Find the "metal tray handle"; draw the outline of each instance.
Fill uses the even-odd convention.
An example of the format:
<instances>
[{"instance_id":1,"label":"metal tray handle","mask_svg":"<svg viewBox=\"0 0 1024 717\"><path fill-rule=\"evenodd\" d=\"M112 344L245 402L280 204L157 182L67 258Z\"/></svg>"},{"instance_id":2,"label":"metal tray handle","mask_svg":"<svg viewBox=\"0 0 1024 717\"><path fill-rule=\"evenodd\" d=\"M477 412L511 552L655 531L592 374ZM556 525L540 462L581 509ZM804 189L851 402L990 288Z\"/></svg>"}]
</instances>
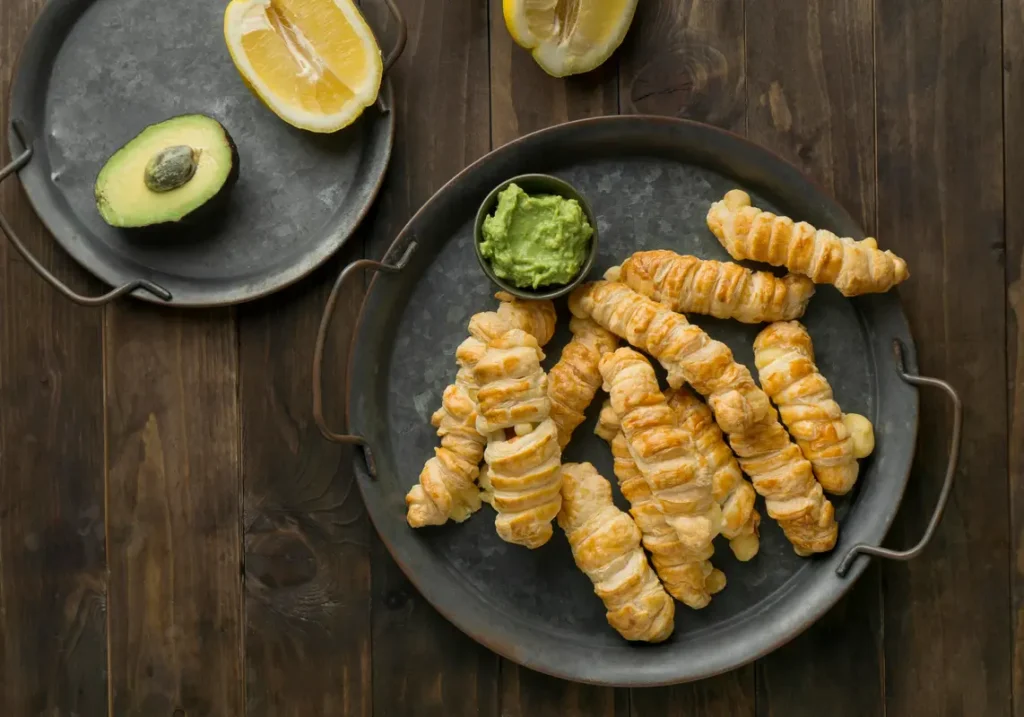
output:
<instances>
[{"instance_id":1,"label":"metal tray handle","mask_svg":"<svg viewBox=\"0 0 1024 717\"><path fill-rule=\"evenodd\" d=\"M322 435L330 441L342 444L357 445L362 448L367 468L372 479L377 477L376 466L372 451L366 439L359 435L335 432L327 424L323 410L323 357L327 335L339 294L349 278L357 274L360 270L365 269L376 272L397 273L406 266L416 246L416 241L411 241L398 261L392 264L366 259L357 260L345 267L338 277L327 300L321 319L314 349L313 366L313 411L314 419Z\"/></svg>"},{"instance_id":2,"label":"metal tray handle","mask_svg":"<svg viewBox=\"0 0 1024 717\"><path fill-rule=\"evenodd\" d=\"M898 340L893 342L899 377L910 385L942 389L953 403L953 422L951 442L947 467L942 487L934 510L924 534L917 544L906 550L899 551L861 543L853 546L845 555L836 570L838 577L844 577L859 554L864 554L894 560L907 561L919 555L931 540L941 519L950 494L957 465L961 441L963 409L961 399L953 387L945 381L907 373L901 344Z\"/></svg>"},{"instance_id":3,"label":"metal tray handle","mask_svg":"<svg viewBox=\"0 0 1024 717\"><path fill-rule=\"evenodd\" d=\"M383 74L387 74L403 52L407 42L407 26L403 16L393 0L383 0L398 26L398 36L392 49L383 60ZM379 91L375 103L376 108L383 114L389 114L390 108L382 91Z\"/></svg>"},{"instance_id":4,"label":"metal tray handle","mask_svg":"<svg viewBox=\"0 0 1024 717\"><path fill-rule=\"evenodd\" d=\"M78 304L86 306L100 306L139 289L144 290L164 301L170 301L173 297L166 289L150 281L139 279L124 284L101 296L91 297L78 294L67 286L48 270L32 255L16 233L5 216L0 211L0 229L23 258L40 276L67 298ZM17 124L12 121L12 131L24 150L0 171L0 183L26 166L33 156L33 148L27 145Z\"/></svg>"},{"instance_id":5,"label":"metal tray handle","mask_svg":"<svg viewBox=\"0 0 1024 717\"><path fill-rule=\"evenodd\" d=\"M398 29L398 36L393 47L383 61L383 70L386 74L398 59L404 50L407 42L407 25L402 14L393 0L384 0L385 4L397 23Z\"/></svg>"}]
</instances>

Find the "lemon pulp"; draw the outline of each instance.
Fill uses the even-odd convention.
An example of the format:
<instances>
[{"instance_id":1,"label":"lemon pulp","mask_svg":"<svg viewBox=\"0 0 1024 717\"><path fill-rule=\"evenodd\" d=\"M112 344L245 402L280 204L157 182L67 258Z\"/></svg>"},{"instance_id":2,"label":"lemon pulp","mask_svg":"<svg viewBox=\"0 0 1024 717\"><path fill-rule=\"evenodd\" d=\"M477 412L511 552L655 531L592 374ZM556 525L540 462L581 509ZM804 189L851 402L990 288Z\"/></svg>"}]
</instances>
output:
<instances>
[{"instance_id":1,"label":"lemon pulp","mask_svg":"<svg viewBox=\"0 0 1024 717\"><path fill-rule=\"evenodd\" d=\"M323 131L333 131L351 122L375 98L380 85L381 69L380 53L372 34L357 10L346 0L233 0L226 13L225 33L232 56L244 77L265 102L287 121L298 126Z\"/></svg>"}]
</instances>

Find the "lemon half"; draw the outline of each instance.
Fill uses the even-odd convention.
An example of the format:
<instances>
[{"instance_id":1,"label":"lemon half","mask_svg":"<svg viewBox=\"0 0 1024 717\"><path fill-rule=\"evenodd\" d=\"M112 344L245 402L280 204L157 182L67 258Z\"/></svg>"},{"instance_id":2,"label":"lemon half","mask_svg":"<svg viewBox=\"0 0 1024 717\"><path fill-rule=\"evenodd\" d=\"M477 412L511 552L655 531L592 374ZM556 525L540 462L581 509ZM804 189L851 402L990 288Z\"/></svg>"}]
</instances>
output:
<instances>
[{"instance_id":1,"label":"lemon half","mask_svg":"<svg viewBox=\"0 0 1024 717\"><path fill-rule=\"evenodd\" d=\"M350 124L375 101L381 85L383 70L380 49L368 24L350 0L232 0L225 11L224 32L229 53L244 79L267 106L290 125L316 132L334 132Z\"/></svg>"},{"instance_id":2,"label":"lemon half","mask_svg":"<svg viewBox=\"0 0 1024 717\"><path fill-rule=\"evenodd\" d=\"M535 60L548 74L559 77L586 72L594 69L607 60L624 39L635 12L638 0L503 0L503 12L508 30L517 44L530 51Z\"/></svg>"}]
</instances>

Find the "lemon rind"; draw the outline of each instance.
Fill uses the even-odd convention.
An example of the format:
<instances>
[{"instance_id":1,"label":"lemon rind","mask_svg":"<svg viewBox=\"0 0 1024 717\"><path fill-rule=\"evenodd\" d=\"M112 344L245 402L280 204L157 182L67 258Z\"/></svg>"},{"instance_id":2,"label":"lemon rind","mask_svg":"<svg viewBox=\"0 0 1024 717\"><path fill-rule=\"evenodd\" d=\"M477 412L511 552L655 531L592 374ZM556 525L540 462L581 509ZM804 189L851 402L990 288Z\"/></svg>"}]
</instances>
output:
<instances>
[{"instance_id":1,"label":"lemon rind","mask_svg":"<svg viewBox=\"0 0 1024 717\"><path fill-rule=\"evenodd\" d=\"M570 55L564 51L565 42L546 42L535 37L526 26L525 20L517 10L520 4L517 0L503 0L503 13L509 33L517 44L531 52L531 56L547 74L559 78L592 71L608 60L622 44L632 23L639 0L632 0L624 14L617 33L602 45L582 55Z\"/></svg>"}]
</instances>

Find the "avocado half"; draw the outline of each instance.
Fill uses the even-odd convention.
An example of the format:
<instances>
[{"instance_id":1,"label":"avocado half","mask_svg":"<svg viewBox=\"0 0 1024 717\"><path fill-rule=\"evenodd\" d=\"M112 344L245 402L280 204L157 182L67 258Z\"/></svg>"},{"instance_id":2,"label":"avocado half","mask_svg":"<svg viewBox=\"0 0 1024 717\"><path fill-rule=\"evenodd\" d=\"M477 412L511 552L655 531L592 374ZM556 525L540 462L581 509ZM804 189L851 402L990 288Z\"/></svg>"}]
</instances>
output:
<instances>
[{"instance_id":1,"label":"avocado half","mask_svg":"<svg viewBox=\"0 0 1024 717\"><path fill-rule=\"evenodd\" d=\"M153 228L193 220L220 203L238 178L239 160L235 144L227 131L217 120L198 114L177 116L147 127L110 157L98 174L95 185L96 205L101 216L111 226L123 228Z\"/></svg>"}]
</instances>

